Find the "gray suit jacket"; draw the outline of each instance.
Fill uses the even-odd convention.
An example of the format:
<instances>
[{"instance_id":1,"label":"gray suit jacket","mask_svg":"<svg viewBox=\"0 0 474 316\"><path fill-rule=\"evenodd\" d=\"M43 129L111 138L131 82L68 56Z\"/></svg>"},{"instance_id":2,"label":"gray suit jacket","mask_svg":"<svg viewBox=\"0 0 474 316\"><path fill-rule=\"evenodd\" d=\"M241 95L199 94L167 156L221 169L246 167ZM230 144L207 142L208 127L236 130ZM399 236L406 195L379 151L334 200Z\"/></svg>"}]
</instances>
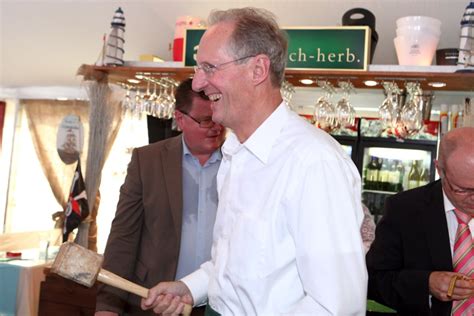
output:
<instances>
[{"instance_id":1,"label":"gray suit jacket","mask_svg":"<svg viewBox=\"0 0 474 316\"><path fill-rule=\"evenodd\" d=\"M178 261L182 221L182 154L182 135L133 150L125 181L120 190L120 197L105 251L103 267L108 270L142 286L149 288L162 281L174 280ZM153 313L140 311L140 297L109 286L100 285L98 290L96 310L105 310L114 311L120 314L126 313L130 315L153 315Z\"/></svg>"}]
</instances>

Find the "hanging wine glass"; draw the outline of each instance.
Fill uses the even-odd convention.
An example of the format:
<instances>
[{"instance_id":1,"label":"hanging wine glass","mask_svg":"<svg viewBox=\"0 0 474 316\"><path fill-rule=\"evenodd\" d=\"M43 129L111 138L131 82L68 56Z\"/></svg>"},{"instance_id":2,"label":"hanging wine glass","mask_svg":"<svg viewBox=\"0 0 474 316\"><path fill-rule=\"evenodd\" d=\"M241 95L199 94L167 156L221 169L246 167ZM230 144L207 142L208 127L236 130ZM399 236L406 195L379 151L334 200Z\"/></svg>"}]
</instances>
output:
<instances>
[{"instance_id":1,"label":"hanging wine glass","mask_svg":"<svg viewBox=\"0 0 474 316\"><path fill-rule=\"evenodd\" d=\"M330 82L326 81L317 81L318 85L322 88L325 94L317 100L315 105L314 116L315 126L329 132L334 129L336 125L335 118L335 109L333 105L329 100L330 96L335 92L334 88Z\"/></svg>"},{"instance_id":2,"label":"hanging wine glass","mask_svg":"<svg viewBox=\"0 0 474 316\"><path fill-rule=\"evenodd\" d=\"M142 99L142 105L141 112L148 113L149 111L151 99L150 84L151 86L151 78L149 77L144 77L144 80L147 81L147 85L146 92L143 94Z\"/></svg>"},{"instance_id":3,"label":"hanging wine glass","mask_svg":"<svg viewBox=\"0 0 474 316\"><path fill-rule=\"evenodd\" d=\"M158 118L162 118L162 105L165 99L164 95L164 91L165 87L162 81L162 78L160 78L157 82L160 88L159 93L156 99L152 113L153 116Z\"/></svg>"},{"instance_id":4,"label":"hanging wine glass","mask_svg":"<svg viewBox=\"0 0 474 316\"><path fill-rule=\"evenodd\" d=\"M314 115L315 126L322 129L326 131L332 130L334 126L334 109L331 103L328 101L326 96L321 96L317 101L315 106Z\"/></svg>"},{"instance_id":5,"label":"hanging wine glass","mask_svg":"<svg viewBox=\"0 0 474 316\"><path fill-rule=\"evenodd\" d=\"M408 100L401 110L401 120L403 124L406 128L408 135L412 135L420 131L423 126L422 112L419 107L420 97L422 93L419 83L407 83L406 87L408 96L407 97Z\"/></svg>"},{"instance_id":6,"label":"hanging wine glass","mask_svg":"<svg viewBox=\"0 0 474 316\"><path fill-rule=\"evenodd\" d=\"M338 124L341 128L344 128L349 127L354 125L355 121L355 111L349 102L349 100L345 97L342 98L342 99L338 101L338 103L336 107L336 113Z\"/></svg>"},{"instance_id":7,"label":"hanging wine glass","mask_svg":"<svg viewBox=\"0 0 474 316\"><path fill-rule=\"evenodd\" d=\"M164 92L162 97L162 101L160 105L159 116L159 118L163 119L167 119L168 114L168 110L170 101L170 97L169 92L170 87L169 83L164 80L163 79Z\"/></svg>"},{"instance_id":8,"label":"hanging wine glass","mask_svg":"<svg viewBox=\"0 0 474 316\"><path fill-rule=\"evenodd\" d=\"M155 79L153 77L152 81L153 83L153 91L148 100L147 106L145 110L147 115L153 115L153 110L155 106L156 101L158 96L157 93L157 84Z\"/></svg>"},{"instance_id":9,"label":"hanging wine glass","mask_svg":"<svg viewBox=\"0 0 474 316\"><path fill-rule=\"evenodd\" d=\"M177 87L177 83L175 80L168 78L164 78L164 80L168 85L166 91L166 98L163 116L164 119L171 119L173 115L175 104L174 89L176 85Z\"/></svg>"},{"instance_id":10,"label":"hanging wine glass","mask_svg":"<svg viewBox=\"0 0 474 316\"><path fill-rule=\"evenodd\" d=\"M170 104L168 112L168 119L174 118L173 117L175 108L175 101L176 103L175 94L175 88L176 88L178 84L177 82L173 82L171 83L171 87L170 96L171 96L170 100Z\"/></svg>"},{"instance_id":11,"label":"hanging wine glass","mask_svg":"<svg viewBox=\"0 0 474 316\"><path fill-rule=\"evenodd\" d=\"M317 82L319 87L321 87L325 94L317 100L314 111L314 125L319 128L329 132L336 128L335 111L334 105L329 101L330 97L334 94L335 90L333 85L328 81L322 80Z\"/></svg>"},{"instance_id":12,"label":"hanging wine glass","mask_svg":"<svg viewBox=\"0 0 474 316\"><path fill-rule=\"evenodd\" d=\"M339 82L339 86L343 91L343 96L341 100L339 100L336 106L335 111L337 123L336 125L342 128L346 128L354 125L356 113L355 110L349 101L349 96L350 92L354 90L354 86L351 82L347 81L348 82Z\"/></svg>"},{"instance_id":13,"label":"hanging wine glass","mask_svg":"<svg viewBox=\"0 0 474 316\"><path fill-rule=\"evenodd\" d=\"M122 87L126 89L126 93L124 98L121 103L122 113L122 117L125 117L127 113L130 109L132 105L131 90L132 87L129 85L122 84Z\"/></svg>"},{"instance_id":14,"label":"hanging wine glass","mask_svg":"<svg viewBox=\"0 0 474 316\"><path fill-rule=\"evenodd\" d=\"M396 116L395 114L394 116L394 111L395 107L393 103L394 83L384 82L383 85L385 90L386 96L386 97L383 101L378 110L380 118L381 118L384 129L390 128L392 121Z\"/></svg>"},{"instance_id":15,"label":"hanging wine glass","mask_svg":"<svg viewBox=\"0 0 474 316\"><path fill-rule=\"evenodd\" d=\"M141 117L142 108L143 100L143 96L140 92L140 89L138 85L137 84L133 105L131 108L132 119L133 118L140 119Z\"/></svg>"}]
</instances>

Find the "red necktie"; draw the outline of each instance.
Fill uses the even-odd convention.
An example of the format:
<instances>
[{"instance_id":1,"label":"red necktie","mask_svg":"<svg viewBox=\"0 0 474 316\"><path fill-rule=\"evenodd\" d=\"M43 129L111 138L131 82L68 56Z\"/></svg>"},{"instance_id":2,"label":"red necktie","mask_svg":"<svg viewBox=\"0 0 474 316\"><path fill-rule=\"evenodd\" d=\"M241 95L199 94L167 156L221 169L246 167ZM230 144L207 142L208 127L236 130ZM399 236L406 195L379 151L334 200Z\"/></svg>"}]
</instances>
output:
<instances>
[{"instance_id":1,"label":"red necktie","mask_svg":"<svg viewBox=\"0 0 474 316\"><path fill-rule=\"evenodd\" d=\"M455 209L454 211L457 217L458 225L454 247L453 262L454 272L462 273L467 276L473 276L474 268L474 246L472 236L468 224L472 217ZM459 301L453 301L452 314L454 316L463 316L467 315L470 316L474 315L474 297Z\"/></svg>"}]
</instances>

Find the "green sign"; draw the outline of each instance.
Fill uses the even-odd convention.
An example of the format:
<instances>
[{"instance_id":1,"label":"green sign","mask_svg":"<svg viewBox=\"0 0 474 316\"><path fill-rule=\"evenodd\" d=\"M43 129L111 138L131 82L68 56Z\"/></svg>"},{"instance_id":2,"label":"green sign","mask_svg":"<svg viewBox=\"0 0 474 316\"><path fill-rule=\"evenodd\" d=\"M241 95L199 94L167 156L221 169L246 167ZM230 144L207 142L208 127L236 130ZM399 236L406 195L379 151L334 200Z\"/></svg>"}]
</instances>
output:
<instances>
[{"instance_id":1,"label":"green sign","mask_svg":"<svg viewBox=\"0 0 474 316\"><path fill-rule=\"evenodd\" d=\"M199 43L201 38L205 31L205 29L187 29L184 41L184 49L183 54L184 66L196 66L196 59L195 59Z\"/></svg>"},{"instance_id":2,"label":"green sign","mask_svg":"<svg viewBox=\"0 0 474 316\"><path fill-rule=\"evenodd\" d=\"M342 27L297 28L285 28L289 39L287 69L352 70L359 70L363 71L367 70L370 48L369 44L370 34L370 28L366 26L346 26ZM184 66L192 66L196 65L195 57L198 47L200 39L206 29L188 29L186 32L184 55Z\"/></svg>"}]
</instances>

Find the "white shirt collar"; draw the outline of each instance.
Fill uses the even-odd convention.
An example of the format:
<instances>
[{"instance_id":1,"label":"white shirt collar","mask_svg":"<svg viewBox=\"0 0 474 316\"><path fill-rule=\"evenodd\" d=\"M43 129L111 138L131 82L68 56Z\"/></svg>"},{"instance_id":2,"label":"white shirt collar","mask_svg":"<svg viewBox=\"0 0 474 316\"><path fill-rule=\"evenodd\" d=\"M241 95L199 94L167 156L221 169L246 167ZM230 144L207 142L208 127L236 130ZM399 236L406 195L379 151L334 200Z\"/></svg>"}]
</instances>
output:
<instances>
[{"instance_id":1,"label":"white shirt collar","mask_svg":"<svg viewBox=\"0 0 474 316\"><path fill-rule=\"evenodd\" d=\"M222 148L223 155L231 156L239 151L243 146L263 163L267 162L271 152L271 150L279 135L281 130L285 124L286 118L289 114L289 110L285 102L282 102L274 111L254 132L242 145L239 141L237 137L232 131L229 135Z\"/></svg>"},{"instance_id":2,"label":"white shirt collar","mask_svg":"<svg viewBox=\"0 0 474 316\"><path fill-rule=\"evenodd\" d=\"M279 135L281 130L286 122L286 118L288 115L288 109L286 103L282 102L274 111L255 131L247 140L243 145L264 164L268 161L271 151L271 150Z\"/></svg>"},{"instance_id":3,"label":"white shirt collar","mask_svg":"<svg viewBox=\"0 0 474 316\"><path fill-rule=\"evenodd\" d=\"M454 212L455 207L454 206L445 193L444 189L443 187L442 193L443 191L443 196L444 208L446 213L450 212Z\"/></svg>"}]
</instances>

